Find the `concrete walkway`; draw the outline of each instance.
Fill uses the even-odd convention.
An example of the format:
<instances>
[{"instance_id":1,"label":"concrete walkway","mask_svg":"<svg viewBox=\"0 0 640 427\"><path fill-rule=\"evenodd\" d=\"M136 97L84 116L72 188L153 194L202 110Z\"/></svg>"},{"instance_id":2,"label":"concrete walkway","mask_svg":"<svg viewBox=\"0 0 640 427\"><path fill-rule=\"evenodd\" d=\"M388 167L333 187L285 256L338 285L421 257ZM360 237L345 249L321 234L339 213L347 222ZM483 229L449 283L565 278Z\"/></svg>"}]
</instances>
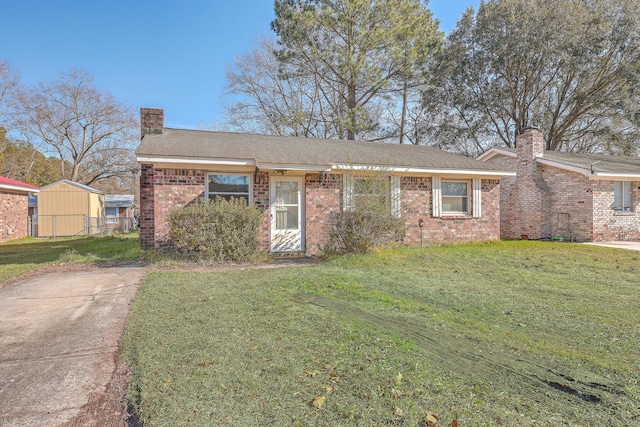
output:
<instances>
[{"instance_id":1,"label":"concrete walkway","mask_svg":"<svg viewBox=\"0 0 640 427\"><path fill-rule=\"evenodd\" d=\"M101 268L90 267L86 270L48 273L0 288L0 427L57 426L68 421L80 413L80 408L87 403L90 393L104 390L114 370L119 340L132 303L147 269L137 266Z\"/></svg>"},{"instance_id":2,"label":"concrete walkway","mask_svg":"<svg viewBox=\"0 0 640 427\"><path fill-rule=\"evenodd\" d=\"M607 242L589 242L584 244L592 245L609 247L640 251L640 242L636 241L611 241Z\"/></svg>"}]
</instances>

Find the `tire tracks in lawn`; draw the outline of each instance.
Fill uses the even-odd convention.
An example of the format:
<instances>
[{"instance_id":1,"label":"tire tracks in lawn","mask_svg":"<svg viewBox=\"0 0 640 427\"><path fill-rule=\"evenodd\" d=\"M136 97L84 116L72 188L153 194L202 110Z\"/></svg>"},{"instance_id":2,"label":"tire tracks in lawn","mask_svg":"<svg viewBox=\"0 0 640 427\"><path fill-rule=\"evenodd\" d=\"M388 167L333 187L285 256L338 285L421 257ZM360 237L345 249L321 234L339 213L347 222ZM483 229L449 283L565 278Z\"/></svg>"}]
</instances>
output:
<instances>
[{"instance_id":1,"label":"tire tracks in lawn","mask_svg":"<svg viewBox=\"0 0 640 427\"><path fill-rule=\"evenodd\" d=\"M565 413L568 405L584 405L588 411L605 411L623 425L630 419L617 411L616 407L611 405L615 401L626 400L622 385L593 373L580 372L568 373L566 368L545 366L535 361L522 358L513 353L496 352L485 344L460 335L455 335L442 329L426 328L424 324L419 324L405 319L401 320L388 315L367 312L340 301L315 295L299 294L293 301L302 304L309 304L336 312L341 316L374 325L410 341L424 350L434 360L458 374L480 379L505 391L513 392L539 403L548 409L552 408L560 414ZM632 420L637 418L631 414Z\"/></svg>"}]
</instances>

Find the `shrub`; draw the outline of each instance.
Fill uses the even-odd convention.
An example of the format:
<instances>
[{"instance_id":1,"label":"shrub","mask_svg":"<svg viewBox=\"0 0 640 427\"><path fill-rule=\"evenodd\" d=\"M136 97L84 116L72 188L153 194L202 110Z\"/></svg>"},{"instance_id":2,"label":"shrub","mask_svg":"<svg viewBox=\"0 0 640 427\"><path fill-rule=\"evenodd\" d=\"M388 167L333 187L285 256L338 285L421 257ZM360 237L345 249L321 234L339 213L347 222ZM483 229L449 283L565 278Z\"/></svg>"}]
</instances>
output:
<instances>
[{"instance_id":1,"label":"shrub","mask_svg":"<svg viewBox=\"0 0 640 427\"><path fill-rule=\"evenodd\" d=\"M358 254L366 253L377 247L383 246L390 243L402 240L405 234L405 226L402 220L386 214L369 211L354 211L350 212L340 212L333 215L331 229L328 242L324 249L325 254L345 254L349 253Z\"/></svg>"},{"instance_id":2,"label":"shrub","mask_svg":"<svg viewBox=\"0 0 640 427\"><path fill-rule=\"evenodd\" d=\"M181 252L219 261L233 260L234 261L248 259L257 252L257 240L262 214L260 210L253 206L248 206L245 200L232 198L228 200L219 197L214 200L200 201L196 203L171 212L169 216L170 228L169 232L173 245Z\"/></svg>"}]
</instances>

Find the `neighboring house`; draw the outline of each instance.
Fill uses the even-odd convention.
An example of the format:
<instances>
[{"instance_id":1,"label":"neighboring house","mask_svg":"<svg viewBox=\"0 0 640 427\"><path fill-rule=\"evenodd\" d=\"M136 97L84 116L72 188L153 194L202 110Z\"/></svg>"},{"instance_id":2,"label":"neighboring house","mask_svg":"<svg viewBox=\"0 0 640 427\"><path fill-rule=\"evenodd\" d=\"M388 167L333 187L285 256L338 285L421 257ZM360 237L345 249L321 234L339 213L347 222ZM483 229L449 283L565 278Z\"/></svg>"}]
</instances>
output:
<instances>
[{"instance_id":1,"label":"neighboring house","mask_svg":"<svg viewBox=\"0 0 640 427\"><path fill-rule=\"evenodd\" d=\"M327 243L333 213L354 209L358 198L371 196L358 193L358 182L369 174L384 175L388 181L388 194L384 195L389 207L389 213L404 220L406 224L406 242L420 242L419 219L424 221L422 230L425 241L454 242L497 240L500 236L500 177L515 175L504 168L425 146L410 146L369 142L269 136L164 128L164 115L161 109L141 109L142 140L136 152L141 167L140 190L140 241L143 248L162 247L168 240L168 215L171 210L183 207L197 200L216 197L242 197L265 212L259 239L260 247L275 252L316 252Z\"/></svg>"},{"instance_id":2,"label":"neighboring house","mask_svg":"<svg viewBox=\"0 0 640 427\"><path fill-rule=\"evenodd\" d=\"M493 148L478 158L489 164L518 171L515 177L507 177L501 181L501 238L548 239L552 238L582 241L640 240L640 158L619 156L568 153L544 150L544 135L536 129L528 129L516 139L516 149Z\"/></svg>"},{"instance_id":3,"label":"neighboring house","mask_svg":"<svg viewBox=\"0 0 640 427\"><path fill-rule=\"evenodd\" d=\"M37 201L38 237L59 237L89 235L103 234L105 218L105 196L103 192L88 186L67 180L61 180L41 188Z\"/></svg>"},{"instance_id":4,"label":"neighboring house","mask_svg":"<svg viewBox=\"0 0 640 427\"><path fill-rule=\"evenodd\" d=\"M108 232L126 232L134 228L134 195L127 195L107 194L105 197L105 222Z\"/></svg>"},{"instance_id":5,"label":"neighboring house","mask_svg":"<svg viewBox=\"0 0 640 427\"><path fill-rule=\"evenodd\" d=\"M15 239L23 238L28 235L28 198L31 193L37 193L39 188L29 184L15 180L0 176L0 242L4 242Z\"/></svg>"}]
</instances>

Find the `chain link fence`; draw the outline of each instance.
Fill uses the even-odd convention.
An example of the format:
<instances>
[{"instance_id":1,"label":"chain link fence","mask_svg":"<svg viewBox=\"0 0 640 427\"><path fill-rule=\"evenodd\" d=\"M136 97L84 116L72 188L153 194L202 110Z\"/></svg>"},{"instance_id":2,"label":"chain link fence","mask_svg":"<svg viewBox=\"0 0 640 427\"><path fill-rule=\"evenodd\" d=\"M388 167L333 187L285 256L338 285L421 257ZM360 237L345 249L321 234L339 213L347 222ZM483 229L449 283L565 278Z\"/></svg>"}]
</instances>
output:
<instances>
[{"instance_id":1,"label":"chain link fence","mask_svg":"<svg viewBox=\"0 0 640 427\"><path fill-rule=\"evenodd\" d=\"M45 237L49 238L81 236L89 235L94 236L102 236L133 231L136 227L136 222L134 218L118 217L90 217L86 215L78 214L72 214L70 215L36 215L29 217L28 224L28 231L30 236L35 237Z\"/></svg>"}]
</instances>

